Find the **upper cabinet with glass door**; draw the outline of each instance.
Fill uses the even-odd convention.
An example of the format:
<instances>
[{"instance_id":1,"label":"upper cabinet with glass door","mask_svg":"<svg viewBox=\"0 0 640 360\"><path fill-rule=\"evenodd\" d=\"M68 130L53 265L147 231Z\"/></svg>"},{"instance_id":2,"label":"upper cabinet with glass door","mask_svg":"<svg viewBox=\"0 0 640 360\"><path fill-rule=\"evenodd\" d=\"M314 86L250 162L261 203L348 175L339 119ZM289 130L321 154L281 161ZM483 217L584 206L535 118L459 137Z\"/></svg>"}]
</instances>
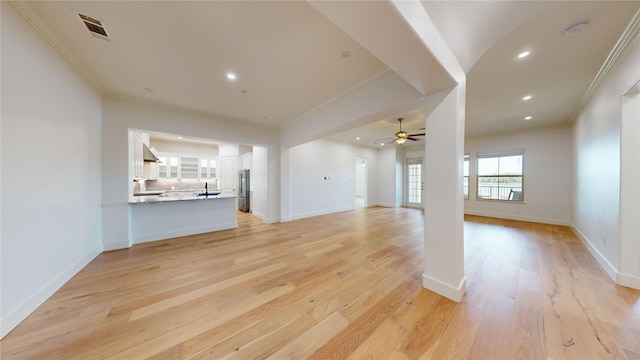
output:
<instances>
[{"instance_id":1,"label":"upper cabinet with glass door","mask_svg":"<svg viewBox=\"0 0 640 360\"><path fill-rule=\"evenodd\" d=\"M213 179L217 178L217 173L216 168L217 160L212 158L194 155L183 155L175 154L161 153L157 155L159 159L158 168L158 179L200 180Z\"/></svg>"},{"instance_id":2,"label":"upper cabinet with glass door","mask_svg":"<svg viewBox=\"0 0 640 360\"><path fill-rule=\"evenodd\" d=\"M158 179L178 179L178 156L175 154L159 154L158 159L159 157L158 168Z\"/></svg>"},{"instance_id":3,"label":"upper cabinet with glass door","mask_svg":"<svg viewBox=\"0 0 640 360\"><path fill-rule=\"evenodd\" d=\"M215 159L205 158L200 158L200 179L212 179L216 178L216 171L216 161Z\"/></svg>"}]
</instances>

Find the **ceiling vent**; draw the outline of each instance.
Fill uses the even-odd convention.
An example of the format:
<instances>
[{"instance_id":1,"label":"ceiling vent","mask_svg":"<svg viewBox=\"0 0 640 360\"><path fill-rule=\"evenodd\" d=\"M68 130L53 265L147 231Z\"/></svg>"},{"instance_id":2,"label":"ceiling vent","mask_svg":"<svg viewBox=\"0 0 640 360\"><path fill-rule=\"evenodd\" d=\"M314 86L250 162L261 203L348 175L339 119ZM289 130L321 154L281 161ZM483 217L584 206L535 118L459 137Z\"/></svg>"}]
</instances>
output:
<instances>
[{"instance_id":1,"label":"ceiling vent","mask_svg":"<svg viewBox=\"0 0 640 360\"><path fill-rule=\"evenodd\" d=\"M78 14L80 19L87 29L91 35L108 41L111 41L105 27L101 21L92 17L79 13Z\"/></svg>"}]
</instances>

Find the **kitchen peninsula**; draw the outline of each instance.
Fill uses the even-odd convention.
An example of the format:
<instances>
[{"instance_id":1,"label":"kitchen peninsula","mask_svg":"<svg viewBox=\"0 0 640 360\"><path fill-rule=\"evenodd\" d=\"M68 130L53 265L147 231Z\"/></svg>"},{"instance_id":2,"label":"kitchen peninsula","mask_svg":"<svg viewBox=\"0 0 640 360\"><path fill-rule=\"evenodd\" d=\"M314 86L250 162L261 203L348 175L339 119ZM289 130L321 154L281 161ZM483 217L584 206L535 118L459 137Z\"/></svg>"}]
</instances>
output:
<instances>
[{"instance_id":1,"label":"kitchen peninsula","mask_svg":"<svg viewBox=\"0 0 640 360\"><path fill-rule=\"evenodd\" d=\"M130 219L131 219L129 236L131 244L135 244L214 231L237 228L236 207L236 195L195 195L167 196L136 196L129 203Z\"/></svg>"}]
</instances>

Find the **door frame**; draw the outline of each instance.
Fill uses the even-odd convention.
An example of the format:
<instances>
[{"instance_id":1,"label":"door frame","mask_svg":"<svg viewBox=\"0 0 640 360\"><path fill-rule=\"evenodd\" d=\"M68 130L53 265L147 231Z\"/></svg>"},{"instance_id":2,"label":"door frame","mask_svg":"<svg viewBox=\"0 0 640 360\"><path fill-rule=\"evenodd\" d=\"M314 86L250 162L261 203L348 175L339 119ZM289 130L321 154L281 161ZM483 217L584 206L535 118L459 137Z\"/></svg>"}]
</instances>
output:
<instances>
[{"instance_id":1,"label":"door frame","mask_svg":"<svg viewBox=\"0 0 640 360\"><path fill-rule=\"evenodd\" d=\"M413 208L424 209L424 157L414 157L412 158L406 158L405 163L405 172L406 176L405 181L405 201L406 207ZM420 198L421 202L419 203L410 202L409 200L410 178L409 165L418 161L420 165L421 175L421 179Z\"/></svg>"},{"instance_id":2,"label":"door frame","mask_svg":"<svg viewBox=\"0 0 640 360\"><path fill-rule=\"evenodd\" d=\"M363 186L364 208L368 207L368 187L367 172L368 174L367 167L368 169L367 159L363 157L355 157L354 176L354 196L354 200L357 195L358 179L356 175L358 170L357 171L358 166L364 167L363 177L362 178ZM355 208L355 202L354 205Z\"/></svg>"}]
</instances>

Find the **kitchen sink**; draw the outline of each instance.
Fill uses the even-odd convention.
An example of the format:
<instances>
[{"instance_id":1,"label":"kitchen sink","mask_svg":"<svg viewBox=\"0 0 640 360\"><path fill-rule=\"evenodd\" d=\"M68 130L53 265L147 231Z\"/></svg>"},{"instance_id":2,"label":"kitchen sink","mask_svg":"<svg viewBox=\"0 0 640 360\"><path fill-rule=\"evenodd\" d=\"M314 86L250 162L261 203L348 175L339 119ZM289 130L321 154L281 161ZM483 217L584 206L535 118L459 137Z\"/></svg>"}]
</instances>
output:
<instances>
[{"instance_id":1,"label":"kitchen sink","mask_svg":"<svg viewBox=\"0 0 640 360\"><path fill-rule=\"evenodd\" d=\"M199 193L198 196L211 196L218 195L221 193L219 192L210 192L208 193Z\"/></svg>"}]
</instances>

